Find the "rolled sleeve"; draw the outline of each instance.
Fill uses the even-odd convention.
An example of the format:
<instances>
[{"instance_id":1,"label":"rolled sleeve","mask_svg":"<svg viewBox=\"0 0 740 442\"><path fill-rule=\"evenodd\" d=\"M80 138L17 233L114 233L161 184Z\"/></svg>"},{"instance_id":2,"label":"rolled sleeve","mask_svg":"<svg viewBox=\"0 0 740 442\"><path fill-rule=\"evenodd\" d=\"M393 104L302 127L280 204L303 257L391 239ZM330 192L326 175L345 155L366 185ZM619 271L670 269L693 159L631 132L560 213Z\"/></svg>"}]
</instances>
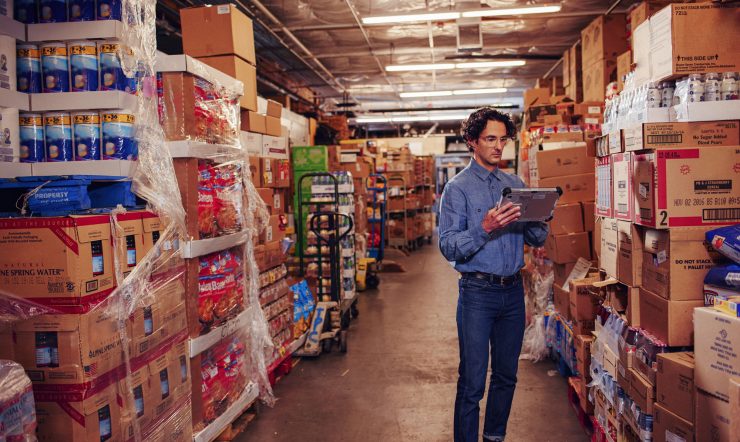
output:
<instances>
[{"instance_id":1,"label":"rolled sleeve","mask_svg":"<svg viewBox=\"0 0 740 442\"><path fill-rule=\"evenodd\" d=\"M468 226L466 198L460 189L451 182L446 186L441 199L440 209L439 232L440 239L439 243L440 251L448 261L462 261L468 259L484 246L490 238L479 223Z\"/></svg>"},{"instance_id":2,"label":"rolled sleeve","mask_svg":"<svg viewBox=\"0 0 740 442\"><path fill-rule=\"evenodd\" d=\"M549 225L544 222L528 222L524 230L524 237L525 243L531 246L535 247L539 247L543 246L546 240L549 230Z\"/></svg>"}]
</instances>

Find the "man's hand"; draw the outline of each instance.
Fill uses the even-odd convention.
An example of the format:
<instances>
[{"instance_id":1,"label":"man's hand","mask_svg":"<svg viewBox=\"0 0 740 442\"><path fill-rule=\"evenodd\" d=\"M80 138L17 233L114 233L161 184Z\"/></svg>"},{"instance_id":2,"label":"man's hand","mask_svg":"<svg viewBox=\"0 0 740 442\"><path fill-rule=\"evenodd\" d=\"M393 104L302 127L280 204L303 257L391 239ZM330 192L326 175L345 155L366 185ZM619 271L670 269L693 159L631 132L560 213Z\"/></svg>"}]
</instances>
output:
<instances>
[{"instance_id":1,"label":"man's hand","mask_svg":"<svg viewBox=\"0 0 740 442\"><path fill-rule=\"evenodd\" d=\"M488 211L482 222L482 226L485 232L490 234L492 232L503 228L519 219L521 216L521 208L510 202L507 203L498 208L494 208Z\"/></svg>"}]
</instances>

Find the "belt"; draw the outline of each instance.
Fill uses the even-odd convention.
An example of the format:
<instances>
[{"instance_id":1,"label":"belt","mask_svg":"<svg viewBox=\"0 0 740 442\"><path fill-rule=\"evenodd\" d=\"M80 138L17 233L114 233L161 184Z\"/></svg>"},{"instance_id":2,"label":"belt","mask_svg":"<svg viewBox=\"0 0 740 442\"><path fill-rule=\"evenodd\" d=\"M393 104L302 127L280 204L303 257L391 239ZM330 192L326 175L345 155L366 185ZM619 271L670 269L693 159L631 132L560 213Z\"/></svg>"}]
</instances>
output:
<instances>
[{"instance_id":1,"label":"belt","mask_svg":"<svg viewBox=\"0 0 740 442\"><path fill-rule=\"evenodd\" d=\"M480 272L463 272L461 277L473 278L482 280L486 281L490 283L504 286L511 285L517 282L521 277L519 272L509 276L503 276L492 274Z\"/></svg>"}]
</instances>

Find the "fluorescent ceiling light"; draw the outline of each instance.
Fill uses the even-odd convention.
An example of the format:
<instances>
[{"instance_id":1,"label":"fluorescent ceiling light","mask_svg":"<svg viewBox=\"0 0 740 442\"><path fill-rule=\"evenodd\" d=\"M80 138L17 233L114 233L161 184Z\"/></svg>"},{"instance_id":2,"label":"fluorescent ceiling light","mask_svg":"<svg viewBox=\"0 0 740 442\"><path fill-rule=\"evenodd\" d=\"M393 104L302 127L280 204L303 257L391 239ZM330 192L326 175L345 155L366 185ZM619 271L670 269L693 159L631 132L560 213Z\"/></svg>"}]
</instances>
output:
<instances>
[{"instance_id":1,"label":"fluorescent ceiling light","mask_svg":"<svg viewBox=\"0 0 740 442\"><path fill-rule=\"evenodd\" d=\"M398 95L402 98L412 98L435 97L447 97L455 95L474 95L478 94L483 95L490 94L503 93L507 92L507 88L487 88L485 89L475 89L453 90L428 91L416 92L403 92Z\"/></svg>"},{"instance_id":2,"label":"fluorescent ceiling light","mask_svg":"<svg viewBox=\"0 0 740 442\"><path fill-rule=\"evenodd\" d=\"M426 12L414 14L396 15L376 16L366 17L362 18L362 23L367 25L403 23L408 23L432 21L448 21L463 18L488 17L533 14L542 14L558 12L562 9L560 4L546 4L512 8L487 8L458 12L451 11L445 12Z\"/></svg>"},{"instance_id":3,"label":"fluorescent ceiling light","mask_svg":"<svg viewBox=\"0 0 740 442\"><path fill-rule=\"evenodd\" d=\"M446 91L436 91L414 92L403 92L398 95L402 98L407 98L430 97L435 97L452 96L454 91L444 90Z\"/></svg>"},{"instance_id":4,"label":"fluorescent ceiling light","mask_svg":"<svg viewBox=\"0 0 740 442\"><path fill-rule=\"evenodd\" d=\"M438 70L443 70L454 69L456 66L452 63L440 63L436 64L428 64L396 65L392 65L386 66L385 70L391 72L398 71L415 71Z\"/></svg>"},{"instance_id":5,"label":"fluorescent ceiling light","mask_svg":"<svg viewBox=\"0 0 740 442\"><path fill-rule=\"evenodd\" d=\"M489 88L485 89L478 89L456 90L452 91L453 95L473 95L482 94L480 95L489 94L503 93L507 92L507 88Z\"/></svg>"},{"instance_id":6,"label":"fluorescent ceiling light","mask_svg":"<svg viewBox=\"0 0 740 442\"><path fill-rule=\"evenodd\" d=\"M469 114L456 114L454 115L444 115L432 117L431 116L430 121L446 121L463 120L468 118Z\"/></svg>"},{"instance_id":7,"label":"fluorescent ceiling light","mask_svg":"<svg viewBox=\"0 0 740 442\"><path fill-rule=\"evenodd\" d=\"M527 62L524 60L502 60L500 61L468 62L456 63L419 64L401 65L390 65L385 67L385 70L390 72L411 71L428 71L439 70L462 69L485 68L508 67L513 67L524 66Z\"/></svg>"},{"instance_id":8,"label":"fluorescent ceiling light","mask_svg":"<svg viewBox=\"0 0 740 442\"><path fill-rule=\"evenodd\" d=\"M527 62L524 60L508 60L504 61L497 61L475 62L468 62L458 63L454 66L458 69L473 68L481 68L504 67L511 67L524 66Z\"/></svg>"},{"instance_id":9,"label":"fluorescent ceiling light","mask_svg":"<svg viewBox=\"0 0 740 442\"><path fill-rule=\"evenodd\" d=\"M461 12L437 12L435 13L425 13L402 15L380 16L368 17L362 18L363 24L378 24L401 23L406 23L424 21L443 21L460 19L461 15Z\"/></svg>"},{"instance_id":10,"label":"fluorescent ceiling light","mask_svg":"<svg viewBox=\"0 0 740 442\"><path fill-rule=\"evenodd\" d=\"M430 117L428 116L400 116L396 117L392 117L391 120L393 122L419 122L430 121Z\"/></svg>"},{"instance_id":11,"label":"fluorescent ceiling light","mask_svg":"<svg viewBox=\"0 0 740 442\"><path fill-rule=\"evenodd\" d=\"M391 121L390 118L389 118L368 117L370 118L359 118L355 119L356 123L386 123Z\"/></svg>"},{"instance_id":12,"label":"fluorescent ceiling light","mask_svg":"<svg viewBox=\"0 0 740 442\"><path fill-rule=\"evenodd\" d=\"M484 17L505 16L514 15L537 14L542 14L559 12L562 7L560 4L553 4L551 5L540 5L527 7L509 8L485 8L478 10L468 11L462 12L462 17L468 18L477 17Z\"/></svg>"}]
</instances>

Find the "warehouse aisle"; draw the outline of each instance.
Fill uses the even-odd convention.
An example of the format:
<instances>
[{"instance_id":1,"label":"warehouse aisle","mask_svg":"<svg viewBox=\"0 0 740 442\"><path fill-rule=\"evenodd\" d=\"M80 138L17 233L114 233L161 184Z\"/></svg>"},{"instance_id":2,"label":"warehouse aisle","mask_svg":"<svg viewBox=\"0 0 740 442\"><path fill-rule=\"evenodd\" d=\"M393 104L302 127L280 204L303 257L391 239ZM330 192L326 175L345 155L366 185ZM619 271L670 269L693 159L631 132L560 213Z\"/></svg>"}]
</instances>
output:
<instances>
[{"instance_id":1,"label":"warehouse aisle","mask_svg":"<svg viewBox=\"0 0 740 442\"><path fill-rule=\"evenodd\" d=\"M441 441L452 441L452 422L458 355L455 316L457 282L456 273L443 259L435 246L426 246L407 258L399 259L407 269L407 273L383 274L380 291L362 293L360 304L360 317L354 321L350 332L349 351L345 356L335 352L313 360L304 360L276 386L275 393L279 399L274 409L265 408L237 441ZM549 376L547 372L555 367L548 361L535 365L525 361L521 363L519 382L509 426L508 441L589 441L579 426L573 412L567 405L566 383L559 375Z\"/></svg>"}]
</instances>

